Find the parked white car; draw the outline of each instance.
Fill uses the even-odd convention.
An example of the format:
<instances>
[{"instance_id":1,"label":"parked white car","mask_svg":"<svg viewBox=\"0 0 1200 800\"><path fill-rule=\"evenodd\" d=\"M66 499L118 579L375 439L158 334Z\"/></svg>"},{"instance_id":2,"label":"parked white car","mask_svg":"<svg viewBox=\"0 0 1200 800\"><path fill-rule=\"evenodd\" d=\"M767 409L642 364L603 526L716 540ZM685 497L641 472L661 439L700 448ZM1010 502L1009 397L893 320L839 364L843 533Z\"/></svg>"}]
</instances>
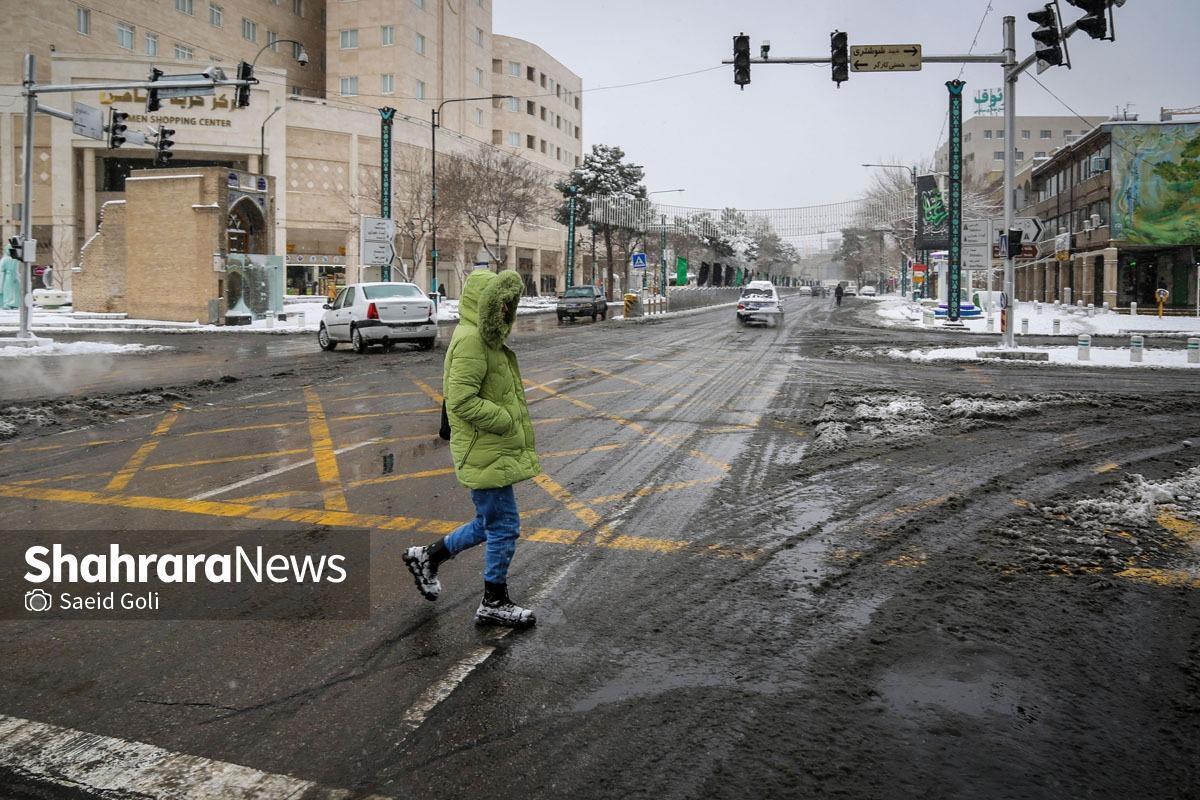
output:
<instances>
[{"instance_id":1,"label":"parked white car","mask_svg":"<svg viewBox=\"0 0 1200 800\"><path fill-rule=\"evenodd\" d=\"M797 293L798 296L813 296L813 291L812 287L808 286L802 286L798 288Z\"/></svg>"},{"instance_id":2,"label":"parked white car","mask_svg":"<svg viewBox=\"0 0 1200 800\"><path fill-rule=\"evenodd\" d=\"M737 305L737 321L744 325L750 322L757 322L783 324L783 310L781 300L774 285L768 281L753 281L744 287Z\"/></svg>"},{"instance_id":3,"label":"parked white car","mask_svg":"<svg viewBox=\"0 0 1200 800\"><path fill-rule=\"evenodd\" d=\"M349 342L356 353L365 353L370 345L381 345L386 351L397 342L412 342L427 350L432 349L437 342L437 327L433 303L416 284L408 283L375 282L351 284L343 288L331 303L326 304L317 339L323 350L333 350L340 342Z\"/></svg>"},{"instance_id":4,"label":"parked white car","mask_svg":"<svg viewBox=\"0 0 1200 800\"><path fill-rule=\"evenodd\" d=\"M871 285L864 285L859 290L859 296L866 297L873 297L877 296L877 290L875 286Z\"/></svg>"}]
</instances>

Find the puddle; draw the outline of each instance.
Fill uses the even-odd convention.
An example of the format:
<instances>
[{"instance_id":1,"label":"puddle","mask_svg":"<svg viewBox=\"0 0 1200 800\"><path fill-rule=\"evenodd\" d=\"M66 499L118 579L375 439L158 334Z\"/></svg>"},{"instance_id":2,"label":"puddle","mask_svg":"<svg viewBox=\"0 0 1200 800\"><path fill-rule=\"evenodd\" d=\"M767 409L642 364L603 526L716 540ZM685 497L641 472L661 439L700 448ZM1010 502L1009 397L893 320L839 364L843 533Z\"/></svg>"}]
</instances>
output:
<instances>
[{"instance_id":1,"label":"puddle","mask_svg":"<svg viewBox=\"0 0 1200 800\"><path fill-rule=\"evenodd\" d=\"M884 703L902 715L917 716L930 712L947 711L976 717L992 714L1010 716L1024 712L1017 690L1011 685L1012 677L997 672L987 671L975 675L956 677L926 672L914 673L893 671L887 673L879 680L878 691Z\"/></svg>"}]
</instances>

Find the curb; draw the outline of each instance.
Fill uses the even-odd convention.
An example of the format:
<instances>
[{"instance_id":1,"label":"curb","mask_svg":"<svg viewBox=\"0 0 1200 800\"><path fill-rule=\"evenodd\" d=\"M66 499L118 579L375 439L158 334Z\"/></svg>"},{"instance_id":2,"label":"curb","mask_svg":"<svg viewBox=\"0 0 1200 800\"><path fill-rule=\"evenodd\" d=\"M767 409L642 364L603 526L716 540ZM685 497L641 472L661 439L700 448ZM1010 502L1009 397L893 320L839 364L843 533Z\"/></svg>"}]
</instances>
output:
<instances>
[{"instance_id":1,"label":"curb","mask_svg":"<svg viewBox=\"0 0 1200 800\"><path fill-rule=\"evenodd\" d=\"M735 301L711 306L653 315L626 319L625 317L613 317L613 321L628 324L647 324L701 314L720 309L737 306Z\"/></svg>"}]
</instances>

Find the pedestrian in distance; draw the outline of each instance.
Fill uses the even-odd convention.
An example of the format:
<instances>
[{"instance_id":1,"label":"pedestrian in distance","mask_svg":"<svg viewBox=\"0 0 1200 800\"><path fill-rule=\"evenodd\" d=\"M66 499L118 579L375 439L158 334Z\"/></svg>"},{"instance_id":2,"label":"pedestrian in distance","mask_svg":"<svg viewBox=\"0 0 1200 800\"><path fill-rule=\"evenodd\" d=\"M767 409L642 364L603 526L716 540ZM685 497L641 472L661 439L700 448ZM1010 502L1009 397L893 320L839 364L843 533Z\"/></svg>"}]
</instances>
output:
<instances>
[{"instance_id":1,"label":"pedestrian in distance","mask_svg":"<svg viewBox=\"0 0 1200 800\"><path fill-rule=\"evenodd\" d=\"M508 594L508 571L519 535L520 521L513 485L542 473L535 449L534 435L516 355L506 344L524 286L519 273L509 270L498 273L480 269L471 273L463 287L459 308L460 319L445 356L443 392L450 429L450 449L457 480L470 491L475 510L475 519L427 546L409 548L402 557L421 594L432 602L441 592L439 566L465 550L484 543L484 595L475 615L475 623L522 627L535 625L534 611L515 604Z\"/></svg>"},{"instance_id":2,"label":"pedestrian in distance","mask_svg":"<svg viewBox=\"0 0 1200 800\"><path fill-rule=\"evenodd\" d=\"M843 296L843 286L839 283L834 290L834 294L836 305L839 306L841 305Z\"/></svg>"},{"instance_id":3,"label":"pedestrian in distance","mask_svg":"<svg viewBox=\"0 0 1200 800\"><path fill-rule=\"evenodd\" d=\"M438 292L440 296L443 300L447 295L447 289L445 284L441 283L438 288Z\"/></svg>"}]
</instances>

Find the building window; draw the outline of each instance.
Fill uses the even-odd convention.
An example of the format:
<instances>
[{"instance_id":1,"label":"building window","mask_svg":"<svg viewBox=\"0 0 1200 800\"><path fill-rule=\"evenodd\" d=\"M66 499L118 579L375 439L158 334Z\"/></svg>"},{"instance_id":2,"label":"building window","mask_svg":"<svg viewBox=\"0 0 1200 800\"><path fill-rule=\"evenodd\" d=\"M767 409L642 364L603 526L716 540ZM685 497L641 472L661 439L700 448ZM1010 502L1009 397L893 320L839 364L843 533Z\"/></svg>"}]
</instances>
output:
<instances>
[{"instance_id":1,"label":"building window","mask_svg":"<svg viewBox=\"0 0 1200 800\"><path fill-rule=\"evenodd\" d=\"M1040 131L1040 139L1046 140L1052 138L1052 131L1044 129Z\"/></svg>"},{"instance_id":2,"label":"building window","mask_svg":"<svg viewBox=\"0 0 1200 800\"><path fill-rule=\"evenodd\" d=\"M503 132L498 129L492 129L492 145L501 145L503 141Z\"/></svg>"},{"instance_id":3,"label":"building window","mask_svg":"<svg viewBox=\"0 0 1200 800\"><path fill-rule=\"evenodd\" d=\"M581 102L579 96L575 96L574 101L574 106L576 110L579 110L581 106Z\"/></svg>"},{"instance_id":4,"label":"building window","mask_svg":"<svg viewBox=\"0 0 1200 800\"><path fill-rule=\"evenodd\" d=\"M557 160L561 161L562 157L562 152L561 147L556 147L556 160Z\"/></svg>"},{"instance_id":5,"label":"building window","mask_svg":"<svg viewBox=\"0 0 1200 800\"><path fill-rule=\"evenodd\" d=\"M521 71L521 67L520 62L510 61L507 63L508 75L515 77L520 77Z\"/></svg>"},{"instance_id":6,"label":"building window","mask_svg":"<svg viewBox=\"0 0 1200 800\"><path fill-rule=\"evenodd\" d=\"M547 152L547 143L544 139L540 141L540 149L541 153L546 154Z\"/></svg>"},{"instance_id":7,"label":"building window","mask_svg":"<svg viewBox=\"0 0 1200 800\"><path fill-rule=\"evenodd\" d=\"M476 67L474 71L474 83L478 86L483 86L484 82L484 71L480 68Z\"/></svg>"},{"instance_id":8,"label":"building window","mask_svg":"<svg viewBox=\"0 0 1200 800\"><path fill-rule=\"evenodd\" d=\"M76 7L76 23L77 33L84 35L90 35L90 10L82 7Z\"/></svg>"},{"instance_id":9,"label":"building window","mask_svg":"<svg viewBox=\"0 0 1200 800\"><path fill-rule=\"evenodd\" d=\"M382 74L380 77L381 94L386 95L394 94L394 74Z\"/></svg>"},{"instance_id":10,"label":"building window","mask_svg":"<svg viewBox=\"0 0 1200 800\"><path fill-rule=\"evenodd\" d=\"M993 156L994 160L999 161L1004 161L1004 155L1003 151L995 151Z\"/></svg>"},{"instance_id":11,"label":"building window","mask_svg":"<svg viewBox=\"0 0 1200 800\"><path fill-rule=\"evenodd\" d=\"M536 149L536 137L533 135L526 135L526 145L527 149L534 150Z\"/></svg>"},{"instance_id":12,"label":"building window","mask_svg":"<svg viewBox=\"0 0 1200 800\"><path fill-rule=\"evenodd\" d=\"M1068 138L1072 136L1073 135L1073 131L1069 130L1064 130L1063 132L1063 136L1064 138Z\"/></svg>"},{"instance_id":13,"label":"building window","mask_svg":"<svg viewBox=\"0 0 1200 800\"><path fill-rule=\"evenodd\" d=\"M519 112L520 108L520 102L518 98L514 97L510 97L506 99L506 104L509 111L514 112Z\"/></svg>"},{"instance_id":14,"label":"building window","mask_svg":"<svg viewBox=\"0 0 1200 800\"><path fill-rule=\"evenodd\" d=\"M424 81L418 80L416 81L415 98L419 100L424 100L426 97L426 85Z\"/></svg>"},{"instance_id":15,"label":"building window","mask_svg":"<svg viewBox=\"0 0 1200 800\"><path fill-rule=\"evenodd\" d=\"M984 131L984 138L989 140L993 138L993 131L989 129L985 130Z\"/></svg>"},{"instance_id":16,"label":"building window","mask_svg":"<svg viewBox=\"0 0 1200 800\"><path fill-rule=\"evenodd\" d=\"M381 26L381 46L390 46L394 45L395 39L395 29L393 25Z\"/></svg>"},{"instance_id":17,"label":"building window","mask_svg":"<svg viewBox=\"0 0 1200 800\"><path fill-rule=\"evenodd\" d=\"M536 116L536 104L532 101L526 101L526 113L532 116Z\"/></svg>"},{"instance_id":18,"label":"building window","mask_svg":"<svg viewBox=\"0 0 1200 800\"><path fill-rule=\"evenodd\" d=\"M581 131L577 124L574 128L574 136L577 140L581 139Z\"/></svg>"},{"instance_id":19,"label":"building window","mask_svg":"<svg viewBox=\"0 0 1200 800\"><path fill-rule=\"evenodd\" d=\"M473 113L474 123L479 126L482 126L484 122L484 114L482 108L474 108Z\"/></svg>"},{"instance_id":20,"label":"building window","mask_svg":"<svg viewBox=\"0 0 1200 800\"><path fill-rule=\"evenodd\" d=\"M215 27L222 27L223 23L223 10L222 6L213 3L209 3L209 10L210 24Z\"/></svg>"},{"instance_id":21,"label":"building window","mask_svg":"<svg viewBox=\"0 0 1200 800\"><path fill-rule=\"evenodd\" d=\"M547 79L545 73L539 73L540 77L540 84L542 88L547 88Z\"/></svg>"},{"instance_id":22,"label":"building window","mask_svg":"<svg viewBox=\"0 0 1200 800\"><path fill-rule=\"evenodd\" d=\"M963 142L966 143L970 142L972 138L972 132L966 132L963 136Z\"/></svg>"},{"instance_id":23,"label":"building window","mask_svg":"<svg viewBox=\"0 0 1200 800\"><path fill-rule=\"evenodd\" d=\"M297 16L304 17L304 0L292 0L292 13Z\"/></svg>"},{"instance_id":24,"label":"building window","mask_svg":"<svg viewBox=\"0 0 1200 800\"><path fill-rule=\"evenodd\" d=\"M135 33L135 29L133 25L125 22L118 22L117 27L117 41L119 46L125 49L132 51L134 47Z\"/></svg>"},{"instance_id":25,"label":"building window","mask_svg":"<svg viewBox=\"0 0 1200 800\"><path fill-rule=\"evenodd\" d=\"M257 42L257 23L251 20L243 18L242 21L242 32L243 38L251 42Z\"/></svg>"},{"instance_id":26,"label":"building window","mask_svg":"<svg viewBox=\"0 0 1200 800\"><path fill-rule=\"evenodd\" d=\"M193 0L175 0L175 7L177 11L190 15L194 15L194 5Z\"/></svg>"},{"instance_id":27,"label":"building window","mask_svg":"<svg viewBox=\"0 0 1200 800\"><path fill-rule=\"evenodd\" d=\"M156 56L158 53L158 39L157 34L147 33L144 35L145 51L148 56Z\"/></svg>"},{"instance_id":28,"label":"building window","mask_svg":"<svg viewBox=\"0 0 1200 800\"><path fill-rule=\"evenodd\" d=\"M1016 161L1020 162L1025 160L1025 155L1024 151L1017 150L1016 153Z\"/></svg>"},{"instance_id":29,"label":"building window","mask_svg":"<svg viewBox=\"0 0 1200 800\"><path fill-rule=\"evenodd\" d=\"M478 27L475 27L473 35L473 41L478 45L482 46L484 41L484 33L482 29Z\"/></svg>"},{"instance_id":30,"label":"building window","mask_svg":"<svg viewBox=\"0 0 1200 800\"><path fill-rule=\"evenodd\" d=\"M542 106L540 109L540 117L542 121L547 121L548 116L546 107Z\"/></svg>"},{"instance_id":31,"label":"building window","mask_svg":"<svg viewBox=\"0 0 1200 800\"><path fill-rule=\"evenodd\" d=\"M1004 139L1005 137L1005 131L1002 129L1000 129L996 131L996 138L999 139Z\"/></svg>"},{"instance_id":32,"label":"building window","mask_svg":"<svg viewBox=\"0 0 1200 800\"><path fill-rule=\"evenodd\" d=\"M425 0L413 0L414 4L421 9L425 9Z\"/></svg>"},{"instance_id":33,"label":"building window","mask_svg":"<svg viewBox=\"0 0 1200 800\"><path fill-rule=\"evenodd\" d=\"M415 37L415 49L418 54L425 55L426 51L426 37L418 32Z\"/></svg>"},{"instance_id":34,"label":"building window","mask_svg":"<svg viewBox=\"0 0 1200 800\"><path fill-rule=\"evenodd\" d=\"M1027 140L1031 138L1031 130L1021 130L1021 137L1023 140Z\"/></svg>"},{"instance_id":35,"label":"building window","mask_svg":"<svg viewBox=\"0 0 1200 800\"><path fill-rule=\"evenodd\" d=\"M176 43L174 47L175 60L193 60L193 50L191 47Z\"/></svg>"},{"instance_id":36,"label":"building window","mask_svg":"<svg viewBox=\"0 0 1200 800\"><path fill-rule=\"evenodd\" d=\"M267 32L267 43L272 52L278 52L278 41L279 37L277 33L269 30Z\"/></svg>"},{"instance_id":37,"label":"building window","mask_svg":"<svg viewBox=\"0 0 1200 800\"><path fill-rule=\"evenodd\" d=\"M1046 156L1046 151L1036 151L1034 155L1035 158L1045 158Z\"/></svg>"},{"instance_id":38,"label":"building window","mask_svg":"<svg viewBox=\"0 0 1200 800\"><path fill-rule=\"evenodd\" d=\"M346 29L340 31L340 49L354 49L358 47L358 29Z\"/></svg>"},{"instance_id":39,"label":"building window","mask_svg":"<svg viewBox=\"0 0 1200 800\"><path fill-rule=\"evenodd\" d=\"M357 76L345 76L340 78L340 94L343 96L354 96L358 94L358 80Z\"/></svg>"},{"instance_id":40,"label":"building window","mask_svg":"<svg viewBox=\"0 0 1200 800\"><path fill-rule=\"evenodd\" d=\"M526 79L531 82L535 82L536 78L536 71L533 66L526 67Z\"/></svg>"},{"instance_id":41,"label":"building window","mask_svg":"<svg viewBox=\"0 0 1200 800\"><path fill-rule=\"evenodd\" d=\"M508 145L512 147L520 147L521 143L520 138L520 133L513 131L515 132L509 132L508 137Z\"/></svg>"}]
</instances>

